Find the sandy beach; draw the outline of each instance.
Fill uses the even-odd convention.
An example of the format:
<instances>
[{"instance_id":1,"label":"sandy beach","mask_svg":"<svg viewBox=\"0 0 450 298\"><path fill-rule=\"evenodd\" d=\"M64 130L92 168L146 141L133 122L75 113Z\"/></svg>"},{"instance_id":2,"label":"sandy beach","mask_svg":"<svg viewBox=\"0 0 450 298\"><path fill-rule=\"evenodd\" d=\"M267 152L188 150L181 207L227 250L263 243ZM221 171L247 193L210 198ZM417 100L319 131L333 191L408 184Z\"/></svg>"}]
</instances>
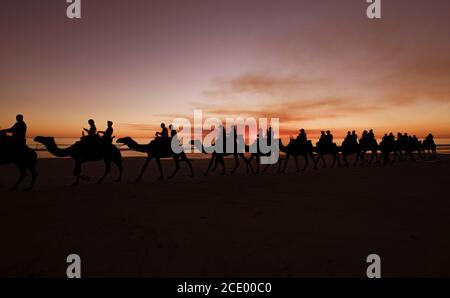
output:
<instances>
[{"instance_id":1,"label":"sandy beach","mask_svg":"<svg viewBox=\"0 0 450 298\"><path fill-rule=\"evenodd\" d=\"M34 190L30 192L8 190L19 174L13 166L0 166L0 233L2 238L0 248L0 277L65 277L67 254L78 253L82 260L82 275L86 277L366 277L366 256L372 253L379 254L382 260L382 273L384 277L450 277L450 238L448 233L450 226L450 198L448 190L450 156L441 155L438 160L410 161L386 167L379 165L313 170L296 173L292 161L285 174L277 173L275 166L265 174L246 174L243 162L235 175L221 175L219 170L207 177L202 175L208 160L193 160L196 177L190 179L184 163L175 179L158 181L156 163L152 162L140 184L134 181L144 160L140 158L125 158L124 180L119 183L114 182L118 172L115 168L102 185L87 181L76 187L71 186L73 161L69 159L39 159L38 164L39 177ZM83 172L94 179L102 174L103 162L95 162L84 165ZM166 177L173 168L173 160L163 160ZM232 160L227 160L227 168L232 169Z\"/></svg>"}]
</instances>

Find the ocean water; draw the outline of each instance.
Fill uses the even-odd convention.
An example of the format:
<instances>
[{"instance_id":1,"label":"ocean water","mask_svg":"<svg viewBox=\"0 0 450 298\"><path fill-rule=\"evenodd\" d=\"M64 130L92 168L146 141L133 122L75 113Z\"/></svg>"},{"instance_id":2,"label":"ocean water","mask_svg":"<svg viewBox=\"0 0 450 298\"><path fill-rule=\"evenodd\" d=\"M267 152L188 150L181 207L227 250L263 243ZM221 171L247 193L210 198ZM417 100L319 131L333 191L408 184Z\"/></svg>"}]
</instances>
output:
<instances>
[{"instance_id":1,"label":"ocean water","mask_svg":"<svg viewBox=\"0 0 450 298\"><path fill-rule=\"evenodd\" d=\"M27 143L29 147L37 151L39 158L54 158L54 156L49 153L42 144L37 143L32 139L27 139ZM437 149L438 153L443 154L450 154L450 139L434 139L437 145ZM143 157L148 156L144 153L142 153L131 150L126 146L118 144L116 145L121 151L123 157ZM70 138L55 138L56 142L60 148L66 148L78 141L80 139ZM204 154L198 153L188 154L190 159L198 159L209 158L209 156ZM141 144L146 144L150 142L150 139L135 138L136 141ZM338 144L342 144L342 139L335 139Z\"/></svg>"}]
</instances>

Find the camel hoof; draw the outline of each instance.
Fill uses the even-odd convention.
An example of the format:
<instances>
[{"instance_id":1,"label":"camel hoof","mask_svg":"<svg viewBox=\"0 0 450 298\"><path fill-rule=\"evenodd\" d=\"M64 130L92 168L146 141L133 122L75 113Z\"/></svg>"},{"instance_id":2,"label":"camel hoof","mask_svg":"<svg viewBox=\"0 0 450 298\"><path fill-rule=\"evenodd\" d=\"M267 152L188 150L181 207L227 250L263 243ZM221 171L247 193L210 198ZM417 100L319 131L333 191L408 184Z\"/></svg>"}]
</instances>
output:
<instances>
[{"instance_id":1,"label":"camel hoof","mask_svg":"<svg viewBox=\"0 0 450 298\"><path fill-rule=\"evenodd\" d=\"M98 185L102 183L103 182L100 180L95 183Z\"/></svg>"},{"instance_id":2,"label":"camel hoof","mask_svg":"<svg viewBox=\"0 0 450 298\"><path fill-rule=\"evenodd\" d=\"M171 179L175 176L173 175L171 175L167 178L170 179Z\"/></svg>"},{"instance_id":3,"label":"camel hoof","mask_svg":"<svg viewBox=\"0 0 450 298\"><path fill-rule=\"evenodd\" d=\"M13 187L9 190L12 191L17 191L18 187L16 186L14 187Z\"/></svg>"},{"instance_id":4,"label":"camel hoof","mask_svg":"<svg viewBox=\"0 0 450 298\"><path fill-rule=\"evenodd\" d=\"M190 178L194 178L195 177L192 173L192 175L190 175Z\"/></svg>"},{"instance_id":5,"label":"camel hoof","mask_svg":"<svg viewBox=\"0 0 450 298\"><path fill-rule=\"evenodd\" d=\"M157 179L160 180L164 180L164 178L165 177L161 176Z\"/></svg>"}]
</instances>

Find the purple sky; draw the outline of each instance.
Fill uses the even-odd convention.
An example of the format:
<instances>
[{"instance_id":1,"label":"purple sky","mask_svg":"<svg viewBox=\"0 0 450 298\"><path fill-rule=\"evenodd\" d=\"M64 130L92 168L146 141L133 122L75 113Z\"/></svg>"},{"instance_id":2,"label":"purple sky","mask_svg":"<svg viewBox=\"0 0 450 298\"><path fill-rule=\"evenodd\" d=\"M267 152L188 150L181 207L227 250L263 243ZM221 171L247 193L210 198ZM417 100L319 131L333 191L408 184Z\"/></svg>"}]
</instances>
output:
<instances>
[{"instance_id":1,"label":"purple sky","mask_svg":"<svg viewBox=\"0 0 450 298\"><path fill-rule=\"evenodd\" d=\"M289 135L301 127L314 131L328 127L340 132L350 129L376 128L380 134L386 130L402 130L422 135L431 130L441 137L450 137L450 0L413 1L401 0L382 1L382 20L368 20L365 14L366 0L337 1L333 0L296 1L280 0L186 0L182 1L122 0L82 0L82 20L68 20L65 14L67 5L64 0L2 0L0 14L0 127L9 126L17 113L24 113L32 135L78 136L87 119L95 118L100 129L107 120L114 120L117 135L151 136L161 121L168 122L177 116L191 117L195 108L202 108L206 115L222 117L231 116L267 116L280 118L282 131Z\"/></svg>"}]
</instances>

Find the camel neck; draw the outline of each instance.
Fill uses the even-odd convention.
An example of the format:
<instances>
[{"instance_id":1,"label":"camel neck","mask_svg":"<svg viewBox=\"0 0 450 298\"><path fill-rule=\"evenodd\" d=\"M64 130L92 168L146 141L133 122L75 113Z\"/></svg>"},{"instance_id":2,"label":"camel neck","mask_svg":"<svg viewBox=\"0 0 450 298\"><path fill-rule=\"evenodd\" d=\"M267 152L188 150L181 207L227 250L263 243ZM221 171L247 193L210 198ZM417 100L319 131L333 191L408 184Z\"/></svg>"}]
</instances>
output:
<instances>
[{"instance_id":1,"label":"camel neck","mask_svg":"<svg viewBox=\"0 0 450 298\"><path fill-rule=\"evenodd\" d=\"M146 145L138 144L136 141L132 140L126 143L126 145L131 149L136 151L145 153L148 152L148 147L150 146Z\"/></svg>"},{"instance_id":2,"label":"camel neck","mask_svg":"<svg viewBox=\"0 0 450 298\"><path fill-rule=\"evenodd\" d=\"M48 151L52 154L57 157L66 157L70 156L70 152L69 148L62 149L57 146L56 143L52 142L53 143L45 144L45 145Z\"/></svg>"}]
</instances>

